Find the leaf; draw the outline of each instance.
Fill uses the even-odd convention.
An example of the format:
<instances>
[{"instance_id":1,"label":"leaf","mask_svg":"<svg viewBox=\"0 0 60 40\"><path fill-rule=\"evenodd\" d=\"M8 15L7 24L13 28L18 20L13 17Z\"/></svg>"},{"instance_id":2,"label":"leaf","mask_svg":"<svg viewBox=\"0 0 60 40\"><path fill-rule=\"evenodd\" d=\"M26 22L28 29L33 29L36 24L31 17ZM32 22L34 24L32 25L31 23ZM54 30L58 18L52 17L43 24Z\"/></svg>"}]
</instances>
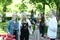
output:
<instances>
[{"instance_id":1,"label":"leaf","mask_svg":"<svg viewBox=\"0 0 60 40\"><path fill-rule=\"evenodd\" d=\"M12 2L12 0L0 0L0 4L1 3L4 5L10 5Z\"/></svg>"}]
</instances>

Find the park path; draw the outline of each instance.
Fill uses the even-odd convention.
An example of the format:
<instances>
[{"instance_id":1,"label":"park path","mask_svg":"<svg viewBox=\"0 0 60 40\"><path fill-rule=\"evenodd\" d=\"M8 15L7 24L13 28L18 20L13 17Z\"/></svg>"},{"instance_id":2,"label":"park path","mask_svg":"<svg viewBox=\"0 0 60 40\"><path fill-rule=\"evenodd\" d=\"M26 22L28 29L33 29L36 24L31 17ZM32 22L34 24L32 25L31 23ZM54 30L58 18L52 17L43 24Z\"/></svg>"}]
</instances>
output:
<instances>
[{"instance_id":1,"label":"park path","mask_svg":"<svg viewBox=\"0 0 60 40\"><path fill-rule=\"evenodd\" d=\"M29 36L29 40L34 40L34 34L33 34ZM47 39L43 39L43 40L47 40ZM41 38L41 37L40 37ZM42 39L41 39L42 40Z\"/></svg>"},{"instance_id":2,"label":"park path","mask_svg":"<svg viewBox=\"0 0 60 40\"><path fill-rule=\"evenodd\" d=\"M34 35L30 35L29 38L29 40L34 40L33 37L34 39ZM42 39L40 40L49 40L46 38ZM56 39L56 40L60 40L60 39Z\"/></svg>"},{"instance_id":3,"label":"park path","mask_svg":"<svg viewBox=\"0 0 60 40\"><path fill-rule=\"evenodd\" d=\"M34 34L33 34L29 36L29 40L34 40L33 37L34 39ZM1 28L0 30L0 34L4 34L5 33ZM44 39L42 40L46 40L48 39ZM56 40L60 40L60 39L56 39Z\"/></svg>"}]
</instances>

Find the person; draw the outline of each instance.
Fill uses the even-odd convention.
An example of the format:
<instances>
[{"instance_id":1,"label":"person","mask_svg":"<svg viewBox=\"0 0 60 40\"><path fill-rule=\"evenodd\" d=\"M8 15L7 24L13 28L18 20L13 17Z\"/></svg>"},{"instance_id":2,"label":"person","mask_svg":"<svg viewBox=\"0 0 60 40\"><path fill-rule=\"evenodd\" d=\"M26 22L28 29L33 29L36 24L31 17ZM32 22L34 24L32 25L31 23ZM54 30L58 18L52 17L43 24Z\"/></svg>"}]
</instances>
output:
<instances>
[{"instance_id":1,"label":"person","mask_svg":"<svg viewBox=\"0 0 60 40\"><path fill-rule=\"evenodd\" d=\"M31 28L31 24L29 20L28 18L27 20L27 16L26 13L22 13L21 16L21 20L19 22L19 30L21 31L20 34L21 32L20 36L20 40L29 40L29 28Z\"/></svg>"},{"instance_id":2,"label":"person","mask_svg":"<svg viewBox=\"0 0 60 40\"><path fill-rule=\"evenodd\" d=\"M50 15L49 13L50 16L45 16L46 21L45 22L48 27L47 35L49 39L50 38L51 40L55 40L55 39L57 36L57 20L55 14L55 12L52 8L50 11ZM48 18L50 17L50 19Z\"/></svg>"},{"instance_id":3,"label":"person","mask_svg":"<svg viewBox=\"0 0 60 40\"><path fill-rule=\"evenodd\" d=\"M4 13L2 17L2 22L5 22L6 20L6 15Z\"/></svg>"},{"instance_id":4,"label":"person","mask_svg":"<svg viewBox=\"0 0 60 40\"><path fill-rule=\"evenodd\" d=\"M18 40L18 38L19 26L18 27L19 23L17 19L18 15L17 17L17 14L14 13L12 16L12 20L9 21L7 27L7 33L11 35L11 36L15 35L16 36L15 39Z\"/></svg>"},{"instance_id":5,"label":"person","mask_svg":"<svg viewBox=\"0 0 60 40\"><path fill-rule=\"evenodd\" d=\"M35 23L34 13L34 10L32 8L31 13L30 19L32 25L33 24Z\"/></svg>"},{"instance_id":6,"label":"person","mask_svg":"<svg viewBox=\"0 0 60 40\"><path fill-rule=\"evenodd\" d=\"M44 32L45 22L43 13L41 13L40 17L41 15L40 21L41 19L39 29L42 39L44 36Z\"/></svg>"},{"instance_id":7,"label":"person","mask_svg":"<svg viewBox=\"0 0 60 40\"><path fill-rule=\"evenodd\" d=\"M40 21L41 17L39 13L35 23L35 27L34 36L34 40L40 40L40 36L39 27L40 23L41 19Z\"/></svg>"}]
</instances>

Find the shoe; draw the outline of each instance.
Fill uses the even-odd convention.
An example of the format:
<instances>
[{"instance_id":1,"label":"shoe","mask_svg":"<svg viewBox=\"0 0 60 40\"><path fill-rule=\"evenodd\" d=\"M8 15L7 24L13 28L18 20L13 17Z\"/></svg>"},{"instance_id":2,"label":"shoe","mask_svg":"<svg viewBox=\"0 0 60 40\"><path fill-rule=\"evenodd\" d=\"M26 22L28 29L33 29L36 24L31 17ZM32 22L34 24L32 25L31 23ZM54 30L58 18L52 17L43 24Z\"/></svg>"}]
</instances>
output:
<instances>
[{"instance_id":1,"label":"shoe","mask_svg":"<svg viewBox=\"0 0 60 40\"><path fill-rule=\"evenodd\" d=\"M52 40L50 38L47 40Z\"/></svg>"},{"instance_id":2,"label":"shoe","mask_svg":"<svg viewBox=\"0 0 60 40\"><path fill-rule=\"evenodd\" d=\"M42 40L45 38L41 37Z\"/></svg>"}]
</instances>

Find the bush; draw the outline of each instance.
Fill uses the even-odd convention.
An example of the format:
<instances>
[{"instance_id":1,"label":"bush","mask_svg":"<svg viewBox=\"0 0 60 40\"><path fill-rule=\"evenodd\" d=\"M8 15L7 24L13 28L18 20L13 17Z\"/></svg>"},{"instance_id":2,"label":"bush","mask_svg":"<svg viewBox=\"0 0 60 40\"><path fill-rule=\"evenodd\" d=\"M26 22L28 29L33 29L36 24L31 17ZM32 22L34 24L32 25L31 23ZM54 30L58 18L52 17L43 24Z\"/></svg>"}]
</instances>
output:
<instances>
[{"instance_id":1,"label":"bush","mask_svg":"<svg viewBox=\"0 0 60 40\"><path fill-rule=\"evenodd\" d=\"M7 32L6 31L7 22L0 22L0 27L3 31Z\"/></svg>"},{"instance_id":2,"label":"bush","mask_svg":"<svg viewBox=\"0 0 60 40\"><path fill-rule=\"evenodd\" d=\"M8 21L12 19L12 17L6 17L7 22ZM20 17L18 17L18 20L20 20Z\"/></svg>"},{"instance_id":3,"label":"bush","mask_svg":"<svg viewBox=\"0 0 60 40\"><path fill-rule=\"evenodd\" d=\"M12 19L12 17L6 17L6 21L7 19L8 21Z\"/></svg>"}]
</instances>

